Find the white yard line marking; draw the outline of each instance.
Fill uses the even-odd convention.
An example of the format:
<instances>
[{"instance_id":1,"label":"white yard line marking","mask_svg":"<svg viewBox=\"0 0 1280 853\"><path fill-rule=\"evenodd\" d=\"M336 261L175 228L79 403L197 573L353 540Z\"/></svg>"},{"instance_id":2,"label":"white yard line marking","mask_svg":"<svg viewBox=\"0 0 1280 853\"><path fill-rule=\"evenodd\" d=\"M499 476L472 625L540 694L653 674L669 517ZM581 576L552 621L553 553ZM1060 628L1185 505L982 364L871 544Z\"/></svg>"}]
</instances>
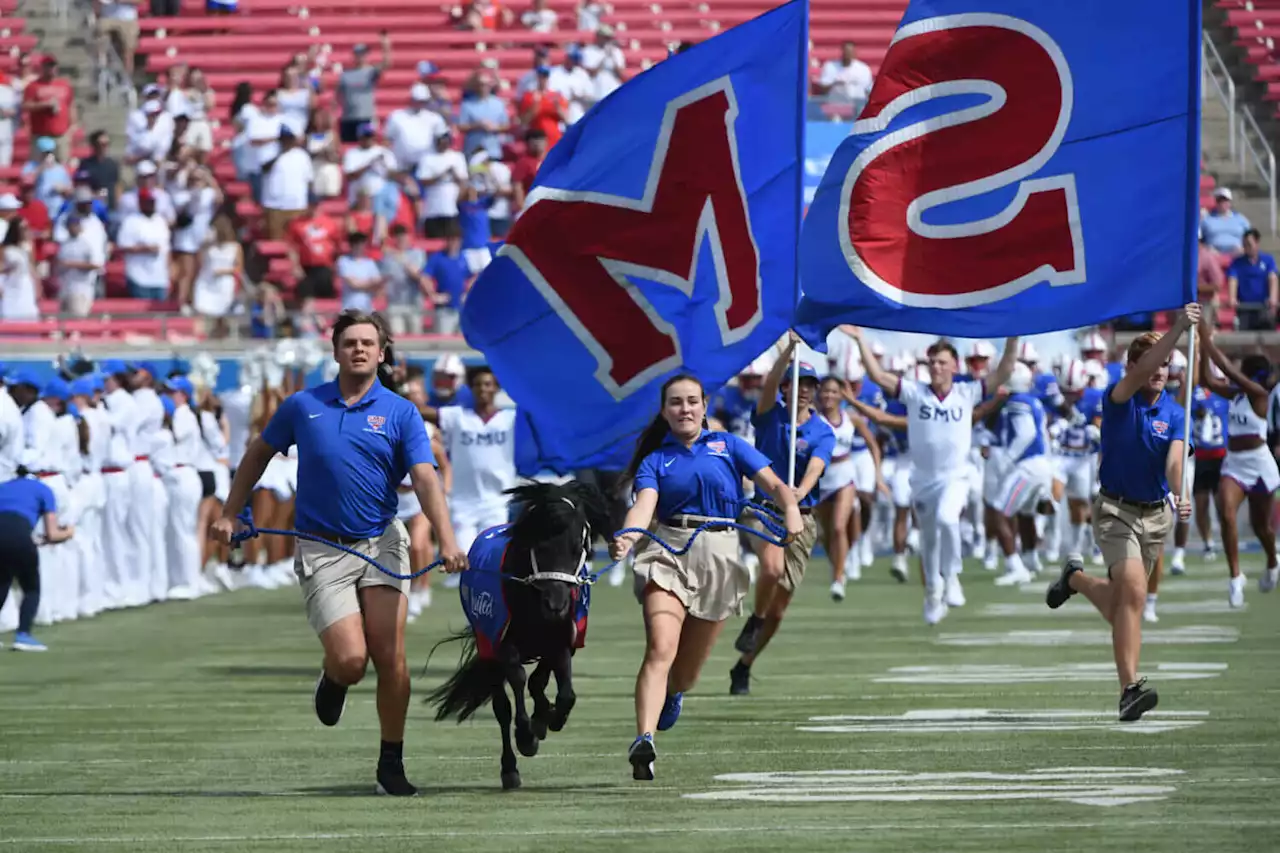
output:
<instances>
[{"instance_id":1,"label":"white yard line marking","mask_svg":"<svg viewBox=\"0 0 1280 853\"><path fill-rule=\"evenodd\" d=\"M920 684L943 685L991 685L1096 682L1109 683L1115 681L1115 666L1110 663L1084 664L1055 664L1035 666L996 664L988 665L951 665L894 667L885 675L872 679L877 683ZM1227 671L1228 665L1224 663L1163 663L1143 665L1144 672L1157 675L1161 681L1194 680L1216 678ZM1082 691L1055 691L1056 695L1079 695Z\"/></svg>"}]
</instances>

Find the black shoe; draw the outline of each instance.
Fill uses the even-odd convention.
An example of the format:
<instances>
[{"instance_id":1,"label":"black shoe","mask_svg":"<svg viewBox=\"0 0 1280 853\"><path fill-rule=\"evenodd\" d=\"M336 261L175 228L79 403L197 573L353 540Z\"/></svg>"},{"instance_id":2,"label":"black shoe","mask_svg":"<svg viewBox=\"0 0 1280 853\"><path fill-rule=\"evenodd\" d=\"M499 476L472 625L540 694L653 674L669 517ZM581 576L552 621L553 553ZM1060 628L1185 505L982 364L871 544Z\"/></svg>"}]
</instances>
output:
<instances>
[{"instance_id":1,"label":"black shoe","mask_svg":"<svg viewBox=\"0 0 1280 853\"><path fill-rule=\"evenodd\" d=\"M730 691L730 695L749 695L750 691L750 667L740 661L730 671L731 684Z\"/></svg>"},{"instance_id":2,"label":"black shoe","mask_svg":"<svg viewBox=\"0 0 1280 853\"><path fill-rule=\"evenodd\" d=\"M1145 688L1146 679L1142 678L1135 683L1129 685L1124 689L1119 704L1119 720L1126 722L1137 721L1147 712L1155 708L1158 703L1158 694L1154 688L1150 689Z\"/></svg>"},{"instance_id":3,"label":"black shoe","mask_svg":"<svg viewBox=\"0 0 1280 853\"><path fill-rule=\"evenodd\" d=\"M314 696L314 706L317 717L322 724L332 727L338 724L344 711L347 692L348 688L330 680L322 669L320 676L316 684Z\"/></svg>"},{"instance_id":4,"label":"black shoe","mask_svg":"<svg viewBox=\"0 0 1280 853\"><path fill-rule=\"evenodd\" d=\"M1059 578L1048 587L1046 594L1046 602L1049 608L1056 609L1060 607L1077 592L1071 588L1069 581L1071 575L1084 569L1082 558L1077 555L1070 555L1064 565Z\"/></svg>"},{"instance_id":5,"label":"black shoe","mask_svg":"<svg viewBox=\"0 0 1280 853\"><path fill-rule=\"evenodd\" d=\"M633 768L633 779L640 781L653 781L655 777L654 765L656 760L656 750L651 732L637 737L629 749L628 758Z\"/></svg>"},{"instance_id":6,"label":"black shoe","mask_svg":"<svg viewBox=\"0 0 1280 853\"><path fill-rule=\"evenodd\" d=\"M746 622L734 645L735 649L742 654L750 654L756 650L764 625L764 620L753 613Z\"/></svg>"},{"instance_id":7,"label":"black shoe","mask_svg":"<svg viewBox=\"0 0 1280 853\"><path fill-rule=\"evenodd\" d=\"M402 763L380 763L377 770L376 794L400 797L414 797L418 795L418 789L407 780Z\"/></svg>"}]
</instances>

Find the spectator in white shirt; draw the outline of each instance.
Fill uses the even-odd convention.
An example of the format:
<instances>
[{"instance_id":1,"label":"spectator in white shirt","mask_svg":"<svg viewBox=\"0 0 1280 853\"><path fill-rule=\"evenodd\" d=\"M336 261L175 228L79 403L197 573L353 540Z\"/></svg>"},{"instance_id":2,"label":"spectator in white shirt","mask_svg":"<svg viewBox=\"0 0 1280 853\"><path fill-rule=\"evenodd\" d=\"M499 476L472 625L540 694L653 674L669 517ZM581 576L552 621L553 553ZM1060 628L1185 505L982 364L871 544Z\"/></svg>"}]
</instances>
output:
<instances>
[{"instance_id":1,"label":"spectator in white shirt","mask_svg":"<svg viewBox=\"0 0 1280 853\"><path fill-rule=\"evenodd\" d=\"M359 232L352 232L348 237L348 253L337 260L336 270L342 310L357 310L368 313L372 311L375 297L381 295L385 280L377 262L366 255L367 237Z\"/></svg>"},{"instance_id":2,"label":"spectator in white shirt","mask_svg":"<svg viewBox=\"0 0 1280 853\"><path fill-rule=\"evenodd\" d=\"M206 168L196 165L186 173L185 185L175 191L172 196L178 215L172 235L172 249L176 264L177 303L182 307L188 304L196 276L199 254L209 238L213 217L223 197L212 174Z\"/></svg>"},{"instance_id":3,"label":"spectator in white shirt","mask_svg":"<svg viewBox=\"0 0 1280 853\"><path fill-rule=\"evenodd\" d=\"M95 247L99 255L105 259L110 256L110 243L107 231L107 223L98 217L94 211L95 194L89 186L81 185L75 189L71 207L60 214L53 227L52 236L54 241L60 244L71 238L66 225L68 219L73 215L79 218L81 239L86 240Z\"/></svg>"},{"instance_id":4,"label":"spectator in white shirt","mask_svg":"<svg viewBox=\"0 0 1280 853\"><path fill-rule=\"evenodd\" d=\"M376 130L371 122L366 122L356 129L358 144L344 153L342 168L348 189L349 202L353 203L361 189L373 200L375 212L389 220L395 217L397 204L388 202L390 194L385 192L387 175L395 169L395 161L391 152L377 143ZM395 200L398 204L398 189L393 185Z\"/></svg>"},{"instance_id":5,"label":"spectator in white shirt","mask_svg":"<svg viewBox=\"0 0 1280 853\"><path fill-rule=\"evenodd\" d=\"M20 105L20 97L11 80L7 75L0 73L0 168L9 167L12 163L14 134L16 127L16 119Z\"/></svg>"},{"instance_id":6,"label":"spectator in white shirt","mask_svg":"<svg viewBox=\"0 0 1280 853\"><path fill-rule=\"evenodd\" d=\"M100 275L105 267L105 256L102 252L102 247L84 233L79 215L72 212L65 220L67 239L60 242L56 259L57 279L62 310L77 317L85 317L91 313Z\"/></svg>"},{"instance_id":7,"label":"spectator in white shirt","mask_svg":"<svg viewBox=\"0 0 1280 853\"><path fill-rule=\"evenodd\" d=\"M156 199L151 190L143 189L137 194L138 212L127 214L122 223L117 238L118 249L124 256L125 274L130 297L165 302L170 290L169 260L171 245L171 234L169 223L156 210Z\"/></svg>"},{"instance_id":8,"label":"spectator in white shirt","mask_svg":"<svg viewBox=\"0 0 1280 853\"><path fill-rule=\"evenodd\" d=\"M27 225L21 218L14 218L9 224L0 246L0 320L33 320L39 317L35 283L27 241Z\"/></svg>"},{"instance_id":9,"label":"spectator in white shirt","mask_svg":"<svg viewBox=\"0 0 1280 853\"><path fill-rule=\"evenodd\" d=\"M282 239L290 222L306 213L311 185L314 176L311 157L305 149L299 145L299 139L287 124L281 131L280 140L281 154L266 165L262 186L262 207L264 211L266 238L272 240Z\"/></svg>"},{"instance_id":10,"label":"spectator in white shirt","mask_svg":"<svg viewBox=\"0 0 1280 853\"><path fill-rule=\"evenodd\" d=\"M186 90L188 70L186 64L180 62L169 67L166 73L166 83L163 98L164 111L173 116L188 114L189 108Z\"/></svg>"},{"instance_id":11,"label":"spectator in white shirt","mask_svg":"<svg viewBox=\"0 0 1280 853\"><path fill-rule=\"evenodd\" d=\"M625 69L625 56L615 40L613 27L602 25L596 30L596 42L582 49L581 63L594 82L594 101L602 100L622 85L622 75Z\"/></svg>"},{"instance_id":12,"label":"spectator in white shirt","mask_svg":"<svg viewBox=\"0 0 1280 853\"><path fill-rule=\"evenodd\" d=\"M827 94L831 100L849 103L862 104L867 100L873 84L872 72L867 64L856 58L856 49L853 42L847 41L842 44L840 60L828 60L823 66L816 87L819 94Z\"/></svg>"},{"instance_id":13,"label":"spectator in white shirt","mask_svg":"<svg viewBox=\"0 0 1280 853\"><path fill-rule=\"evenodd\" d=\"M141 108L144 117L142 126L131 123L127 125L127 141L124 161L132 165L145 160L159 162L163 160L171 148L174 136L174 118L165 112L158 98L145 100Z\"/></svg>"},{"instance_id":14,"label":"spectator in white shirt","mask_svg":"<svg viewBox=\"0 0 1280 853\"><path fill-rule=\"evenodd\" d=\"M155 204L155 211L172 227L176 221L176 211L169 193L158 185L158 169L153 161L142 161L135 166L136 188L121 194L117 206L117 213L122 221L130 214L139 212L140 208L139 199L142 192L149 192Z\"/></svg>"},{"instance_id":15,"label":"spectator in white shirt","mask_svg":"<svg viewBox=\"0 0 1280 853\"><path fill-rule=\"evenodd\" d=\"M290 65L281 70L280 85L276 92L281 118L299 139L304 136L309 123L312 104L312 91L304 83L302 74L296 65Z\"/></svg>"},{"instance_id":16,"label":"spectator in white shirt","mask_svg":"<svg viewBox=\"0 0 1280 853\"><path fill-rule=\"evenodd\" d=\"M532 0L532 7L521 15L521 23L524 28L533 32L548 33L557 29L557 17L554 11L548 8L545 0Z\"/></svg>"},{"instance_id":17,"label":"spectator in white shirt","mask_svg":"<svg viewBox=\"0 0 1280 853\"><path fill-rule=\"evenodd\" d=\"M248 181L253 191L255 201L261 202L261 190L262 174L264 166L275 159L280 153L279 141L284 122L279 110L279 101L276 91L272 90L264 95L261 105L253 113L247 113L245 132L248 144L256 154L256 173L249 174Z\"/></svg>"},{"instance_id":18,"label":"spectator in white shirt","mask_svg":"<svg viewBox=\"0 0 1280 853\"><path fill-rule=\"evenodd\" d=\"M448 133L448 127L443 117L428 108L431 97L430 88L425 83L415 83L410 89L410 106L393 111L388 118L384 135L395 161L395 167L398 171L411 173L423 156L434 148L434 141L439 135Z\"/></svg>"},{"instance_id":19,"label":"spectator in white shirt","mask_svg":"<svg viewBox=\"0 0 1280 853\"><path fill-rule=\"evenodd\" d=\"M458 232L458 200L460 189L470 178L466 159L461 152L451 148L451 137L448 133L437 136L435 150L423 156L417 167L416 176L424 188L419 208L419 218L422 222L425 236L436 240Z\"/></svg>"},{"instance_id":20,"label":"spectator in white shirt","mask_svg":"<svg viewBox=\"0 0 1280 853\"><path fill-rule=\"evenodd\" d=\"M601 23L600 19L605 13L604 5L598 0L586 0L577 6L577 30L581 32L593 32L599 29Z\"/></svg>"},{"instance_id":21,"label":"spectator in white shirt","mask_svg":"<svg viewBox=\"0 0 1280 853\"><path fill-rule=\"evenodd\" d=\"M549 80L549 88L561 94L569 104L565 115L565 124L570 125L578 121L595 101L595 87L590 75L582 65L582 50L577 44L571 44L565 47L563 63L552 68Z\"/></svg>"}]
</instances>

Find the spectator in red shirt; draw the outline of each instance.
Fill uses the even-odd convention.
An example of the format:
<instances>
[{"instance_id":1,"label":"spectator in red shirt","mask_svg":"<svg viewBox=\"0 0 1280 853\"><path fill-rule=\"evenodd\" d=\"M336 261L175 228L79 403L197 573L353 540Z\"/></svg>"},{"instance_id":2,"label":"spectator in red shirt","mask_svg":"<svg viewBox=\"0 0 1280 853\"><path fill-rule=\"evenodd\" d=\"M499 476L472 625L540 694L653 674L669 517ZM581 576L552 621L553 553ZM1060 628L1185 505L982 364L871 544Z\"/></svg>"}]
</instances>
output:
<instances>
[{"instance_id":1,"label":"spectator in red shirt","mask_svg":"<svg viewBox=\"0 0 1280 853\"><path fill-rule=\"evenodd\" d=\"M347 233L360 233L368 238L365 249L365 255L376 262L382 259L382 246L386 240L388 225L385 217L374 209L373 198L366 189L362 188L357 192L355 203L346 218L345 229Z\"/></svg>"},{"instance_id":2,"label":"spectator in red shirt","mask_svg":"<svg viewBox=\"0 0 1280 853\"><path fill-rule=\"evenodd\" d=\"M523 209L527 195L549 147L546 134L541 129L532 129L526 135L526 153L517 159L512 169L513 207L516 213Z\"/></svg>"},{"instance_id":3,"label":"spectator in red shirt","mask_svg":"<svg viewBox=\"0 0 1280 853\"><path fill-rule=\"evenodd\" d=\"M18 212L18 217L24 220L27 226L27 234L31 244L31 256L33 263L39 264L56 254L56 245L51 244L52 222L46 205L34 195L35 182L31 175L25 175L21 178L19 197L22 206Z\"/></svg>"},{"instance_id":4,"label":"spectator in red shirt","mask_svg":"<svg viewBox=\"0 0 1280 853\"><path fill-rule=\"evenodd\" d=\"M39 76L24 89L22 111L29 119L29 127L32 137L49 137L54 138L59 162L68 162L72 135L77 123L73 88L65 78L56 77L57 63L53 57L46 56L41 62Z\"/></svg>"},{"instance_id":5,"label":"spectator in red shirt","mask_svg":"<svg viewBox=\"0 0 1280 853\"><path fill-rule=\"evenodd\" d=\"M526 92L521 97L518 106L521 121L531 130L541 130L546 137L548 149L559 141L569 105L563 96L549 87L551 68L543 64L536 69L537 78L535 88Z\"/></svg>"},{"instance_id":6,"label":"spectator in red shirt","mask_svg":"<svg viewBox=\"0 0 1280 853\"><path fill-rule=\"evenodd\" d=\"M312 197L304 216L290 222L286 231L290 257L294 266L298 297L305 304L316 298L331 299L336 297L333 274L333 266L337 258L340 239L340 230L337 222L319 212L316 199Z\"/></svg>"}]
</instances>

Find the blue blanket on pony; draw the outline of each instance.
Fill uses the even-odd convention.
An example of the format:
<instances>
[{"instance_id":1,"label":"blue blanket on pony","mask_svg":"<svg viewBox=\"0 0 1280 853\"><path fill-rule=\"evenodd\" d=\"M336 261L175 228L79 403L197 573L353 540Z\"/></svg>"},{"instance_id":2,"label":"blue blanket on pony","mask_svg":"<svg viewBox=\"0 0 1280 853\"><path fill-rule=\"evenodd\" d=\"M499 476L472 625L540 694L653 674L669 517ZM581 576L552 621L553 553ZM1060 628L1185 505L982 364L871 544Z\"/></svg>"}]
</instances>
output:
<instances>
[{"instance_id":1,"label":"blue blanket on pony","mask_svg":"<svg viewBox=\"0 0 1280 853\"><path fill-rule=\"evenodd\" d=\"M503 561L510 543L510 525L500 525L484 531L477 537L468 554L470 568L461 574L459 588L461 604L476 638L477 652L482 659L494 659L510 622L510 613L505 597L502 569ZM584 648L590 597L588 585L581 585L574 590L575 612L575 648Z\"/></svg>"}]
</instances>

